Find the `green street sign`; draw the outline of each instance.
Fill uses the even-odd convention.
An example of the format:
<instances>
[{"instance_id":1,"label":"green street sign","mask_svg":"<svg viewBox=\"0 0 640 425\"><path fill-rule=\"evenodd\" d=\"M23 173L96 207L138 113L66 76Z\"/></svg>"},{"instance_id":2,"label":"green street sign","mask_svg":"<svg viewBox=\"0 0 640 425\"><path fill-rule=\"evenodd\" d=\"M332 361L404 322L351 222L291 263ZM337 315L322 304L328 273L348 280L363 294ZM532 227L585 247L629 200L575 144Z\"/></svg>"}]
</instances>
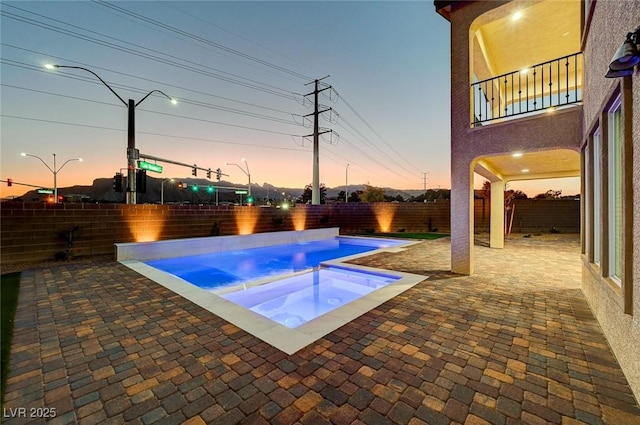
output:
<instances>
[{"instance_id":1,"label":"green street sign","mask_svg":"<svg viewBox=\"0 0 640 425\"><path fill-rule=\"evenodd\" d=\"M244 195L248 194L248 190L237 190L236 189L235 194L239 194Z\"/></svg>"},{"instance_id":2,"label":"green street sign","mask_svg":"<svg viewBox=\"0 0 640 425\"><path fill-rule=\"evenodd\" d=\"M144 161L138 161L138 168L158 173L162 173L163 169L164 168L160 165L155 164Z\"/></svg>"},{"instance_id":3,"label":"green street sign","mask_svg":"<svg viewBox=\"0 0 640 425\"><path fill-rule=\"evenodd\" d=\"M53 194L54 192L54 190L50 189L39 189L38 188L37 193L42 194Z\"/></svg>"}]
</instances>

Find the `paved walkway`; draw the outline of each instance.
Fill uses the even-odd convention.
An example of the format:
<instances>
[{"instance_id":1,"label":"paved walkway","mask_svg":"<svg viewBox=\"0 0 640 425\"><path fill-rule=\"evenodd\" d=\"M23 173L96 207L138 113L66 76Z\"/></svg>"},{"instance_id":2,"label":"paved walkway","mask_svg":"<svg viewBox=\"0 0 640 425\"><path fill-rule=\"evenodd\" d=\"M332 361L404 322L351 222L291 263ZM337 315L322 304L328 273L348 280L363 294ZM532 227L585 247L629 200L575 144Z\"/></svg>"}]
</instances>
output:
<instances>
[{"instance_id":1,"label":"paved walkway","mask_svg":"<svg viewBox=\"0 0 640 425\"><path fill-rule=\"evenodd\" d=\"M526 238L510 237L504 250L493 250L481 244L476 249L476 275L469 277L449 273L449 240L425 241L402 253L373 255L359 263L429 275L429 279L294 354L289 356L117 263L103 260L49 266L23 272L11 362L12 366L3 414L5 423L96 424L331 424L499 424L640 424L640 409L580 290L579 246L577 236L549 236ZM55 408L55 419L9 418L22 406L28 415L49 413Z\"/></svg>"}]
</instances>

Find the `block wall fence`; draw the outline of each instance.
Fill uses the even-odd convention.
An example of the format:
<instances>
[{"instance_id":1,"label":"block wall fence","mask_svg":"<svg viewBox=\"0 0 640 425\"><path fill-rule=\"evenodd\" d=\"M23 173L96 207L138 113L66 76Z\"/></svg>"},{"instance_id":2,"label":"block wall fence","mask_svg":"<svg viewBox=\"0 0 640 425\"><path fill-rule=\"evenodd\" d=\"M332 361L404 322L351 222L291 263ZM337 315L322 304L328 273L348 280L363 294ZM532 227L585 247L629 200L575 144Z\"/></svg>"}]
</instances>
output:
<instances>
[{"instance_id":1,"label":"block wall fence","mask_svg":"<svg viewBox=\"0 0 640 425\"><path fill-rule=\"evenodd\" d=\"M182 238L255 233L285 230L297 230L327 227L339 227L342 234L390 231L422 232L435 231L448 233L450 229L450 203L446 199L432 203L359 203L316 205L298 205L288 210L273 208L230 206L143 205L103 204L73 204L3 203L1 207L1 225L0 263L15 263L53 259L56 253L63 251L68 247L60 234L76 226L80 229L72 250L76 256L113 254L115 242L136 242ZM563 232L579 233L580 219L579 201L555 200L518 200L512 232L546 232L554 226ZM488 200L475 200L475 228L477 232L488 232L490 210Z\"/></svg>"}]
</instances>

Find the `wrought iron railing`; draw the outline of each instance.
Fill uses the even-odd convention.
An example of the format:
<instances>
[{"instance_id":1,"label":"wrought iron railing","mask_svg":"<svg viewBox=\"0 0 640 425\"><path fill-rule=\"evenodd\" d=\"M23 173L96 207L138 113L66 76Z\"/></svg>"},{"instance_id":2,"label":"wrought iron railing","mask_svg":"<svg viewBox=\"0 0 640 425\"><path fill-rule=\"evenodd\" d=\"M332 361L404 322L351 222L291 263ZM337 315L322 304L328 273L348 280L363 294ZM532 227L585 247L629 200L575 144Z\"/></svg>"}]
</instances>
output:
<instances>
[{"instance_id":1,"label":"wrought iron railing","mask_svg":"<svg viewBox=\"0 0 640 425\"><path fill-rule=\"evenodd\" d=\"M512 72L471 84L471 96L473 117L471 126L481 126L485 123L566 105L574 104L582 101L582 53L577 53L532 66L522 70Z\"/></svg>"}]
</instances>

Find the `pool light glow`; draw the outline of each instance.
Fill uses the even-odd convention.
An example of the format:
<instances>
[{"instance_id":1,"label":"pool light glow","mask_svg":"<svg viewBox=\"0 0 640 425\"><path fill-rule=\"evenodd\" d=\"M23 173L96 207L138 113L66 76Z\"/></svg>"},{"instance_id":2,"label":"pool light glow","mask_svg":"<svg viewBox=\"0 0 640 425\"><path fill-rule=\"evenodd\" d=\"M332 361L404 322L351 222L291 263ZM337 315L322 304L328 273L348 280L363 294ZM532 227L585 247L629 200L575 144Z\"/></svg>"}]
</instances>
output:
<instances>
[{"instance_id":1,"label":"pool light glow","mask_svg":"<svg viewBox=\"0 0 640 425\"><path fill-rule=\"evenodd\" d=\"M270 247L279 252L281 244L319 241L326 245L326 239L337 236L337 228L305 230L300 232L290 231L247 235L185 239L138 244L130 243L116 244L116 257L119 262L146 277L230 323L225 326L236 326L288 354L292 354L345 324L359 317L429 277L396 271L388 271L347 263L346 261L383 250L394 252L417 242L390 240L375 238L361 238L341 237L377 247L375 250L325 261L315 270L294 271L285 275L280 274L254 281L208 290L190 283L184 279L151 266L143 261L164 258L175 258L175 253L190 255L207 255L214 252L226 252L242 255L250 248ZM238 297L244 289L269 293L275 285L276 291L271 293L271 306L276 308L280 321L258 313L225 298ZM313 307L320 312L320 316L308 317L307 305L295 307L291 310L280 310L279 302L285 304L301 299L300 295L292 293L287 283L309 280L313 283L302 291L319 301ZM371 292L349 301L349 294L341 291L346 288L359 294L367 290L369 286L379 286ZM329 277L337 291L325 293L321 289L320 282ZM391 282L385 285L377 285L387 280ZM242 274L249 270L242 266ZM261 295L257 300L265 300Z\"/></svg>"}]
</instances>

